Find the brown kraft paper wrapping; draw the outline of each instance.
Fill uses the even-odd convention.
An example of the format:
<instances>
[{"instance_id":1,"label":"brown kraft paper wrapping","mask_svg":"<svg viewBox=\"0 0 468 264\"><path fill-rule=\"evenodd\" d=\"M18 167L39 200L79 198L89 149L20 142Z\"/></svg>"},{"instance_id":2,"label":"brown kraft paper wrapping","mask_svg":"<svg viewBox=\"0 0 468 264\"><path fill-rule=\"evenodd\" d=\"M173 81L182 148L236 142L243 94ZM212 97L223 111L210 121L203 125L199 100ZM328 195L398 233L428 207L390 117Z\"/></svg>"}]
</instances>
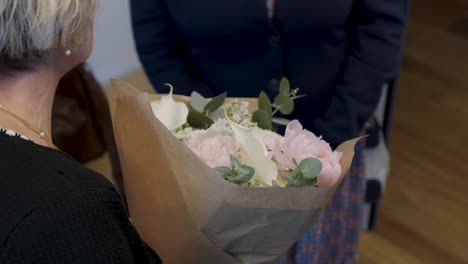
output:
<instances>
[{"instance_id":1,"label":"brown kraft paper wrapping","mask_svg":"<svg viewBox=\"0 0 468 264\"><path fill-rule=\"evenodd\" d=\"M165 264L216 263L228 264L241 263L251 264L258 263L273 263L312 227L329 201L336 188L320 188L310 187L292 188L270 187L266 188L240 187L226 181L200 159L171 133L152 113L150 102L156 96L138 92L125 82L113 81L115 97L111 106L116 140L122 168L126 193L131 219L141 236L161 257ZM342 178L346 174L350 167L354 154L354 146L359 139L354 139L339 145L338 150L344 153L341 163L343 169ZM174 96L175 100L187 101L186 97Z\"/></svg>"}]
</instances>

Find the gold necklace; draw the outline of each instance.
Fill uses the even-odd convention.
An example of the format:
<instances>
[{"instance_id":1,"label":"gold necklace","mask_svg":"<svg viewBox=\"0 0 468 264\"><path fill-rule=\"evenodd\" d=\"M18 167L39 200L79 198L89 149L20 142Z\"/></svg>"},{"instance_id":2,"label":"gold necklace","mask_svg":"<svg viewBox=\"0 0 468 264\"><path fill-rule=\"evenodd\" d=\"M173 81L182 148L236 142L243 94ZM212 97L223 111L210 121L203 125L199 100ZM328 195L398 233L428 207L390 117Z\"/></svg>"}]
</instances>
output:
<instances>
[{"instance_id":1,"label":"gold necklace","mask_svg":"<svg viewBox=\"0 0 468 264\"><path fill-rule=\"evenodd\" d=\"M36 128L28 122L27 121L8 110L8 109L1 104L0 105L0 111L2 111L8 114L16 119L22 123L29 129L35 133L42 139L46 141L49 146L50 147L54 147L52 140L45 132L40 130Z\"/></svg>"}]
</instances>

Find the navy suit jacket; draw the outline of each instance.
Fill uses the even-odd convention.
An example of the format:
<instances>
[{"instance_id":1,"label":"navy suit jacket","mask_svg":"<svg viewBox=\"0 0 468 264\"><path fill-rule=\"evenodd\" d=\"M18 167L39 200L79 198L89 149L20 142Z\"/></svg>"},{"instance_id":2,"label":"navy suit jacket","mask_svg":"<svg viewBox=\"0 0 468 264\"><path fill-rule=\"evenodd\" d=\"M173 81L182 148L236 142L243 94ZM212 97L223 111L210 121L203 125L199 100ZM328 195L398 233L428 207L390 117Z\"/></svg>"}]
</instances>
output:
<instances>
[{"instance_id":1,"label":"navy suit jacket","mask_svg":"<svg viewBox=\"0 0 468 264\"><path fill-rule=\"evenodd\" d=\"M387 81L395 78L398 72L409 0L276 0L274 20L269 20L265 0L131 0L132 22L137 51L147 74L157 91L165 93L164 82L173 83L176 93L189 95L194 89L208 97L228 90L230 97L257 96L262 89L272 96L277 93L279 79L284 76L290 79L293 88L298 87L307 97L296 101L297 106L291 118L297 118L308 129L321 135L334 146L347 139L358 136L364 124L373 113L380 97L382 85Z\"/></svg>"}]
</instances>

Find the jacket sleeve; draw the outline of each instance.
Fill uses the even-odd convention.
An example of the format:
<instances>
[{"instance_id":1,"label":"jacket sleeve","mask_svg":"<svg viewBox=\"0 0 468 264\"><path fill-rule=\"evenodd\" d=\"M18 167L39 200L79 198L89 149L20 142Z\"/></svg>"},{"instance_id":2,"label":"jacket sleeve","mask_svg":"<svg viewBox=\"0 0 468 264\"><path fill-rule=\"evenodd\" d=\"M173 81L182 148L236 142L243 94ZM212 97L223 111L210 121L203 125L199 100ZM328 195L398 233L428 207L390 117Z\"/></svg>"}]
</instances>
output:
<instances>
[{"instance_id":1,"label":"jacket sleeve","mask_svg":"<svg viewBox=\"0 0 468 264\"><path fill-rule=\"evenodd\" d=\"M114 191L89 189L84 191L76 191L37 207L22 219L9 234L8 238L0 253L0 263L4 264L23 263L46 263L50 264L67 263L71 264L86 263L92 264L105 263L113 264L122 263L161 263L159 257L142 241L129 221L127 213L123 207L118 196Z\"/></svg>"},{"instance_id":2,"label":"jacket sleeve","mask_svg":"<svg viewBox=\"0 0 468 264\"><path fill-rule=\"evenodd\" d=\"M195 68L188 59L188 53L187 48L177 29L177 27L171 17L167 6L165 0L130 0L132 24L137 53L144 68L146 73L154 87L159 92L167 92L167 88L163 85L170 82L174 87L176 93L189 95L194 89L205 95L210 92Z\"/></svg>"},{"instance_id":3,"label":"jacket sleeve","mask_svg":"<svg viewBox=\"0 0 468 264\"><path fill-rule=\"evenodd\" d=\"M364 124L374 112L380 97L384 83L397 77L400 63L404 36L409 6L409 0L356 0L353 9L350 20L350 44L347 61L343 72L337 82L336 91L330 105L324 115L311 123L313 128L335 147L343 141L359 136Z\"/></svg>"}]
</instances>

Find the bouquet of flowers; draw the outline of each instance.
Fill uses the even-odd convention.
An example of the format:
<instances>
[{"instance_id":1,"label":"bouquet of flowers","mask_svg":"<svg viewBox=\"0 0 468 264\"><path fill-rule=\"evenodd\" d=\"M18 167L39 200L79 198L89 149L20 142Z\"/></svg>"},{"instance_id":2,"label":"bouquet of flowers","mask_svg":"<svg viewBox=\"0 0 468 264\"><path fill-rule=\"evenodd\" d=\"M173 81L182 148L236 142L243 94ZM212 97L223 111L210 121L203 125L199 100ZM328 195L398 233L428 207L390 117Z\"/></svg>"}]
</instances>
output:
<instances>
[{"instance_id":1,"label":"bouquet of flowers","mask_svg":"<svg viewBox=\"0 0 468 264\"><path fill-rule=\"evenodd\" d=\"M190 98L171 94L165 95L141 94L127 84L114 81L114 87L119 95L114 102L112 110L115 134L122 165L129 208L132 220L145 241L159 253L165 263L273 263L293 245L317 220L340 181L349 168L354 154L354 146L358 139L347 141L334 151L323 139L304 129L297 120L291 121L276 117L276 113L287 115L294 110L294 100L300 98L295 90L290 89L288 81L284 79L281 83L279 93L273 101L263 92L256 98L227 98L226 92L209 100L194 92ZM279 125L286 126L284 137L275 133L273 128Z\"/></svg>"},{"instance_id":2,"label":"bouquet of flowers","mask_svg":"<svg viewBox=\"0 0 468 264\"><path fill-rule=\"evenodd\" d=\"M170 94L151 102L152 111L155 115L176 137L187 145L194 153L211 167L215 169L228 181L242 186L263 187L273 186L290 187L301 187L310 186L333 187L341 177L341 152L333 151L327 142L304 129L297 120L291 121L274 117L275 113L280 112L284 115L290 114L294 108L294 100L303 97L297 95L298 89L291 90L288 79L283 78L280 84L279 93L272 104L265 92L260 93L257 103L257 110L249 111L249 105L253 100L241 99L234 99L226 102L226 93L221 94L209 100L194 91L188 104L174 101L172 97L173 86L167 84L171 89ZM286 125L286 132L284 137L272 131L274 125Z\"/></svg>"}]
</instances>

